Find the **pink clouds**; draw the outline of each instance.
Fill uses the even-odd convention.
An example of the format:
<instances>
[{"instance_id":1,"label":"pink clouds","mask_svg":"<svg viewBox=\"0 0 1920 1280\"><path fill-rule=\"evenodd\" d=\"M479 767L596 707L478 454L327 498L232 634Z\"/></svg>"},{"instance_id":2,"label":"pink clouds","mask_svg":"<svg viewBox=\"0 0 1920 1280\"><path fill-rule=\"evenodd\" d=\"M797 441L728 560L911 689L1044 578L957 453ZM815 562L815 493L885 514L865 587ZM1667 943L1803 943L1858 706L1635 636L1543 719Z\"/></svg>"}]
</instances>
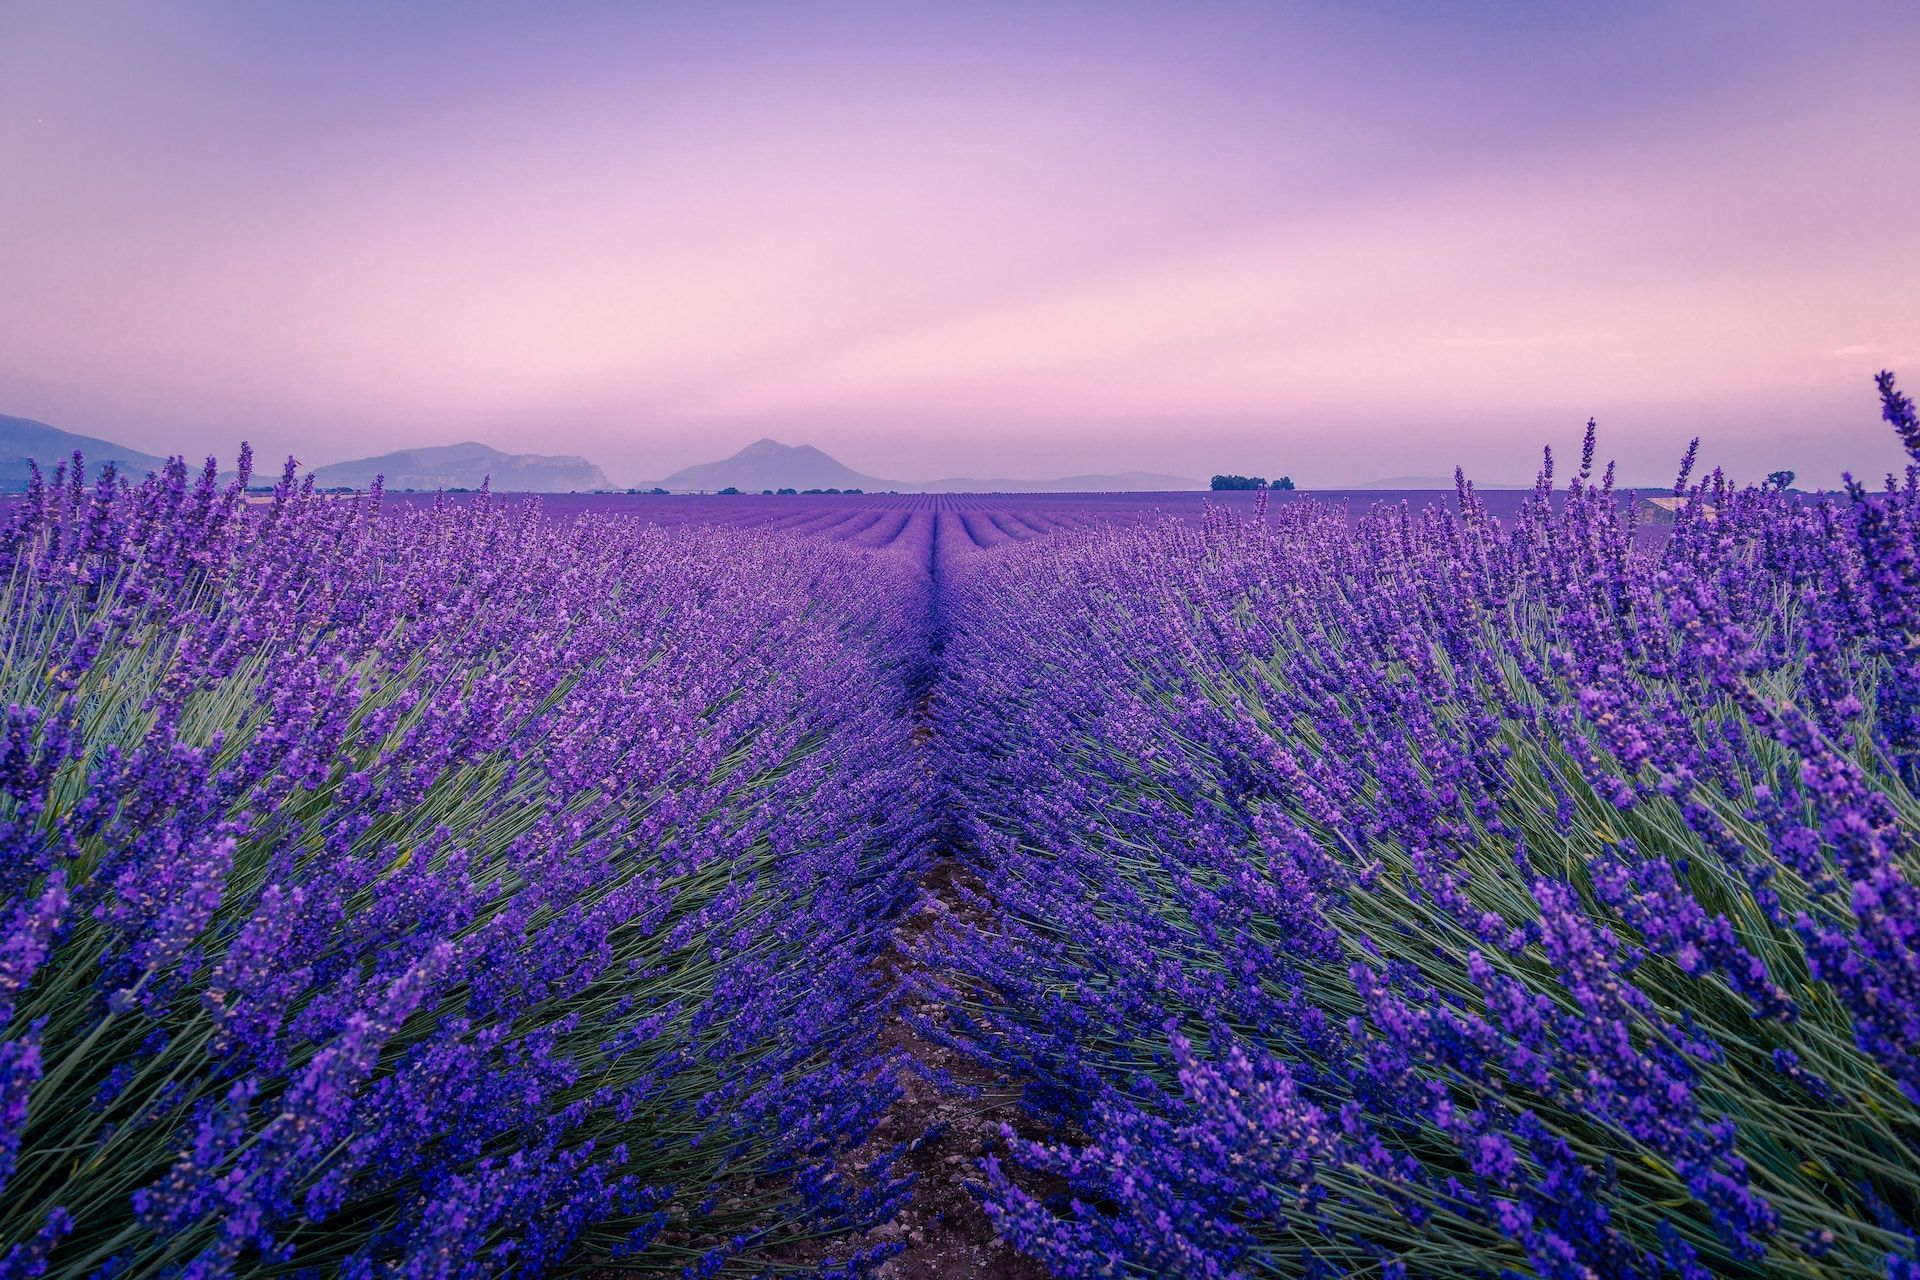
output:
<instances>
[{"instance_id":1,"label":"pink clouds","mask_svg":"<svg viewBox=\"0 0 1920 1280\"><path fill-rule=\"evenodd\" d=\"M1104 33L1103 60L1074 60L1093 28L1040 32L983 18L979 30L781 27L787 48L746 52L721 29L655 30L625 14L571 35L481 23L459 32L424 18L399 34L349 10L294 32L208 10L197 41L154 18L150 60L133 59L112 29L44 20L33 67L1 59L0 158L33 194L0 212L0 407L151 448L226 449L237 435L326 458L465 437L592 455L622 479L649 477L763 434L815 441L882 475L1276 465L1328 484L1467 462L1511 476L1540 439L1600 412L1610 445L1642 471L1663 468L1685 432L1703 428L1728 461L1780 459L1810 475L1884 464L1861 364L1920 349L1920 304L1894 282L1920 278L1916 175L1885 160L1916 136L1920 99L1872 47L1757 22L1714 63L1723 29L1672 31L1671 68L1629 44L1601 52L1640 80L1549 86L1596 105L1542 95L1542 68L1588 56L1549 26L1479 85L1451 65L1470 55L1444 26L1396 35L1371 83L1306 70L1332 54L1366 67L1365 31L1242 20ZM60 58L103 84L61 80Z\"/></svg>"}]
</instances>

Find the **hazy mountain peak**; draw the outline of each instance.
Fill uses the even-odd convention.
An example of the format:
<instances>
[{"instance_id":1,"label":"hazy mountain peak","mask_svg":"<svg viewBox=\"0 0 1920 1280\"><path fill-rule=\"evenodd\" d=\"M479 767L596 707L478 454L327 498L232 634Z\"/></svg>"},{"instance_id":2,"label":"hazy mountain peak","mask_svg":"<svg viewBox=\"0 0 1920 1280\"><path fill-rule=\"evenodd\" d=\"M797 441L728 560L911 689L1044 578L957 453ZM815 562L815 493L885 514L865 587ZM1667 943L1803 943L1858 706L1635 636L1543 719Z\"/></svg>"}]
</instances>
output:
<instances>
[{"instance_id":1,"label":"hazy mountain peak","mask_svg":"<svg viewBox=\"0 0 1920 1280\"><path fill-rule=\"evenodd\" d=\"M906 492L1054 492L1177 491L1204 488L1202 482L1184 477L1135 471L1112 474L1087 474L1045 480L956 478L924 483L907 483L877 478L855 471L812 444L790 445L764 437L749 444L725 460L685 467L660 483L670 490L712 492L731 487L750 492L779 488L894 490Z\"/></svg>"},{"instance_id":2,"label":"hazy mountain peak","mask_svg":"<svg viewBox=\"0 0 1920 1280\"><path fill-rule=\"evenodd\" d=\"M316 468L312 474L318 486L364 489L379 475L388 489L434 489L478 488L484 481L499 492L557 492L613 488L600 468L578 455L511 454L479 442L467 441L452 445L415 447L369 458L340 462Z\"/></svg>"},{"instance_id":3,"label":"hazy mountain peak","mask_svg":"<svg viewBox=\"0 0 1920 1280\"><path fill-rule=\"evenodd\" d=\"M694 465L673 473L662 482L666 489L710 491L731 487L747 490L790 488L839 488L886 489L898 487L895 483L858 473L813 445L789 445L767 437L754 441L723 461Z\"/></svg>"},{"instance_id":4,"label":"hazy mountain peak","mask_svg":"<svg viewBox=\"0 0 1920 1280\"><path fill-rule=\"evenodd\" d=\"M50 475L55 466L68 461L76 450L81 453L90 474L98 475L98 467L111 461L126 478L137 481L146 473L164 468L165 459L98 438L71 433L33 419L0 414L0 489L24 488L30 475L29 460L37 462L44 474Z\"/></svg>"}]
</instances>

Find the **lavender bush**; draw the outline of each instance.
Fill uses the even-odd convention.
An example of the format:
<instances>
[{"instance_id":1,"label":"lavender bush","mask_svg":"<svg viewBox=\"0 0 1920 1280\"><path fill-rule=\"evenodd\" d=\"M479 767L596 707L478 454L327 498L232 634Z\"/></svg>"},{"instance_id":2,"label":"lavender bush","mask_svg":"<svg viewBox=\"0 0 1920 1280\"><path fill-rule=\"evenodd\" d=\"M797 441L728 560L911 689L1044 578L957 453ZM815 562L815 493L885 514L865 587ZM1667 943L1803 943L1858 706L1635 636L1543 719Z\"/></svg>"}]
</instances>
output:
<instances>
[{"instance_id":1,"label":"lavender bush","mask_svg":"<svg viewBox=\"0 0 1920 1280\"><path fill-rule=\"evenodd\" d=\"M664 506L666 529L584 508L323 497L285 477L267 500L177 465L137 486L65 469L9 512L0 562L0 1277L471 1276L620 1268L647 1275L869 1270L893 1248L862 1240L909 1192L893 1153L854 1155L896 1096L882 952L942 841L971 863L970 910L948 913L904 973L925 1033L1023 1080L1029 1121L980 1167L985 1204L1004 1234L1059 1276L1920 1276L1920 558L1920 421L1886 375L1881 408L1917 461L1901 480L1814 497L1681 474L1672 521L1594 473L1592 430L1574 480L1495 506L1461 480L1453 508L1347 510L1294 495L1157 520L1136 500L900 499Z\"/></svg>"},{"instance_id":2,"label":"lavender bush","mask_svg":"<svg viewBox=\"0 0 1920 1280\"><path fill-rule=\"evenodd\" d=\"M754 533L660 531L591 515L559 522L488 499L380 514L379 500L330 500L285 480L266 502L177 465L140 485L82 485L77 464L13 510L0 561L0 1276L532 1275L565 1263L712 1274L795 1239L871 1224L904 1192L884 1161L862 1172L844 1159L894 1093L879 1051L874 958L926 852L925 778L908 751L908 677L925 623L925 574L906 558Z\"/></svg>"},{"instance_id":3,"label":"lavender bush","mask_svg":"<svg viewBox=\"0 0 1920 1280\"><path fill-rule=\"evenodd\" d=\"M1017 546L968 559L950 578L941 723L950 785L981 884L976 923L951 926L919 984L948 1008L927 1030L1029 1080L1025 1101L1051 1135L1019 1139L984 1168L989 1208L1004 1231L1059 1276L1398 1275L1489 1276L1920 1275L1920 850L1920 466L1884 487L1810 498L1681 474L1682 506L1665 538L1642 537L1639 503L1594 474L1591 431L1577 476L1556 491L1550 456L1534 494L1510 522L1495 518L1464 481L1453 509L1383 506L1355 520L1316 502ZM1882 377L1884 415L1920 460L1913 405Z\"/></svg>"}]
</instances>

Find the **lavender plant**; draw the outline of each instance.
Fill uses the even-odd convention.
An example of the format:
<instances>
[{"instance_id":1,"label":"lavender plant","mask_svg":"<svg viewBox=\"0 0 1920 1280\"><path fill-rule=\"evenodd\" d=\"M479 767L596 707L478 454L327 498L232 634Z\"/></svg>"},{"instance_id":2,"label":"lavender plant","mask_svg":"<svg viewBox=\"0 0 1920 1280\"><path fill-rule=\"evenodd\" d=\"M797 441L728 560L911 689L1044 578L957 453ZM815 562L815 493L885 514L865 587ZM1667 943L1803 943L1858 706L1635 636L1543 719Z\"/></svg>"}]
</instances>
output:
<instances>
[{"instance_id":1,"label":"lavender plant","mask_svg":"<svg viewBox=\"0 0 1920 1280\"><path fill-rule=\"evenodd\" d=\"M78 460L14 509L0 558L0 1276L531 1275L579 1264L704 1275L748 1265L788 1242L872 1224L905 1192L886 1160L858 1170L846 1158L894 1093L881 1052L874 958L925 854L924 778L908 752L907 676L925 624L925 573L901 557L740 531L661 531L591 514L560 522L483 497L383 514L379 500L330 500L285 477L265 502L205 471L84 485ZM884 1250L838 1260L854 1271Z\"/></svg>"},{"instance_id":2,"label":"lavender plant","mask_svg":"<svg viewBox=\"0 0 1920 1280\"><path fill-rule=\"evenodd\" d=\"M1920 1276L1920 903L1917 899L1920 465L1883 488L1809 497L1682 474L1684 503L1665 538L1645 536L1640 501L1594 473L1591 427L1578 474L1557 490L1550 454L1535 491L1511 522L1494 518L1464 479L1452 509L1383 506L1358 517L1309 501L1130 530L1110 528L970 558L950 576L941 739L983 893L949 928L920 987L948 1009L925 1030L1028 1079L1027 1108L1049 1128L983 1165L985 1198L1001 1229L1058 1275ZM1884 414L1920 463L1911 406L1882 376Z\"/></svg>"},{"instance_id":3,"label":"lavender plant","mask_svg":"<svg viewBox=\"0 0 1920 1280\"><path fill-rule=\"evenodd\" d=\"M1595 474L1592 424L1576 477L1499 511L1461 479L1453 510L1275 501L1154 523L1136 505L1083 503L1058 519L997 500L678 510L664 530L586 510L326 498L285 478L266 501L176 464L138 487L65 469L14 508L0 559L0 1276L529 1275L586 1267L695 1275L759 1268L861 1273L889 1249L813 1243L882 1221L908 1191L889 1154L862 1167L851 1155L894 1097L878 957L938 838L959 834L982 890L933 937L908 981L941 1009L922 1029L1023 1079L1035 1121L981 1168L987 1206L1004 1232L1058 1275L1915 1276L1920 1079L1915 827L1920 768L1920 474L1812 497L1682 472L1672 526L1643 528L1640 501ZM1883 415L1919 451L1912 403L1881 376Z\"/></svg>"}]
</instances>

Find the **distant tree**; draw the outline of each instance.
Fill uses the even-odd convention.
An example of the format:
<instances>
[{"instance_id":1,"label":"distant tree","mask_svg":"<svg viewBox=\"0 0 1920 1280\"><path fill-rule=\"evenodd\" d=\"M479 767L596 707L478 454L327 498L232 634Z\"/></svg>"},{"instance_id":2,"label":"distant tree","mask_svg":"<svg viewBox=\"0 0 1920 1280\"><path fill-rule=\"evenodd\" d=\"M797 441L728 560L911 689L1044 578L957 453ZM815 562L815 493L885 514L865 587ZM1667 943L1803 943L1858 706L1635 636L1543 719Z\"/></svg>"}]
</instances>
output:
<instances>
[{"instance_id":1,"label":"distant tree","mask_svg":"<svg viewBox=\"0 0 1920 1280\"><path fill-rule=\"evenodd\" d=\"M1277 481L1273 483L1272 488L1283 491L1291 491L1295 489L1295 485L1290 477L1284 476Z\"/></svg>"},{"instance_id":2,"label":"distant tree","mask_svg":"<svg viewBox=\"0 0 1920 1280\"><path fill-rule=\"evenodd\" d=\"M1769 474L1767 478L1767 486L1782 491L1789 489L1796 477L1796 473L1791 470L1779 470Z\"/></svg>"},{"instance_id":3,"label":"distant tree","mask_svg":"<svg viewBox=\"0 0 1920 1280\"><path fill-rule=\"evenodd\" d=\"M1215 491L1232 490L1255 490L1268 488L1265 478L1236 475L1216 475L1211 478L1210 489Z\"/></svg>"},{"instance_id":4,"label":"distant tree","mask_svg":"<svg viewBox=\"0 0 1920 1280\"><path fill-rule=\"evenodd\" d=\"M666 495L670 492L662 487L655 487L647 491L653 495Z\"/></svg>"},{"instance_id":5,"label":"distant tree","mask_svg":"<svg viewBox=\"0 0 1920 1280\"><path fill-rule=\"evenodd\" d=\"M762 496L774 496L774 490L770 488L762 490Z\"/></svg>"},{"instance_id":6,"label":"distant tree","mask_svg":"<svg viewBox=\"0 0 1920 1280\"><path fill-rule=\"evenodd\" d=\"M782 487L777 492L778 495L797 495L798 489L791 487Z\"/></svg>"},{"instance_id":7,"label":"distant tree","mask_svg":"<svg viewBox=\"0 0 1920 1280\"><path fill-rule=\"evenodd\" d=\"M864 493L864 490L860 488L849 488L843 491L846 494L859 495Z\"/></svg>"},{"instance_id":8,"label":"distant tree","mask_svg":"<svg viewBox=\"0 0 1920 1280\"><path fill-rule=\"evenodd\" d=\"M738 496L741 492L736 486L728 486L718 491L721 496Z\"/></svg>"}]
</instances>

